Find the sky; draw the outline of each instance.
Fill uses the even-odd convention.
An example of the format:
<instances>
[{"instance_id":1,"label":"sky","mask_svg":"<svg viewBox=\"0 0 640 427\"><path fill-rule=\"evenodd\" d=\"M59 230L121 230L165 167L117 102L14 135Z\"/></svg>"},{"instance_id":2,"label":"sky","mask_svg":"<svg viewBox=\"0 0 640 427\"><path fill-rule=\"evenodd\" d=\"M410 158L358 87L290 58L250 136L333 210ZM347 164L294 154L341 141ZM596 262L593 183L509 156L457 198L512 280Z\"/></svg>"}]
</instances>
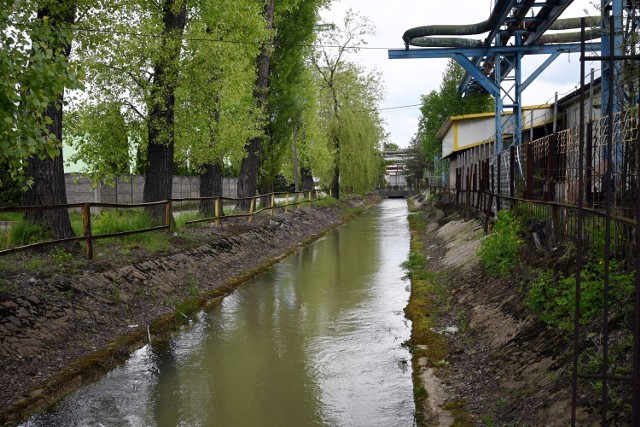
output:
<instances>
[{"instance_id":1,"label":"sky","mask_svg":"<svg viewBox=\"0 0 640 427\"><path fill-rule=\"evenodd\" d=\"M439 88L447 59L388 59L388 49L404 49L402 35L407 29L424 25L447 24L470 24L488 19L495 0L458 0L454 1L414 0L333 0L330 9L321 11L321 19L327 23L341 23L345 12L350 8L369 18L376 28L376 34L368 38L367 49L349 56L350 60L357 62L369 69L376 69L382 72L387 95L379 107L385 108L419 104L422 95ZM560 97L579 86L579 54L562 54L522 94L523 105L533 105L553 102L556 91ZM390 141L406 148L411 138L416 133L420 112L418 107L381 110ZM561 18L585 16L585 12L591 15L597 15L591 0L574 0L563 14ZM548 57L544 55L533 55L523 58L523 81ZM586 63L586 70L594 67L598 77L599 64ZM483 35L467 36L483 40Z\"/></svg>"}]
</instances>

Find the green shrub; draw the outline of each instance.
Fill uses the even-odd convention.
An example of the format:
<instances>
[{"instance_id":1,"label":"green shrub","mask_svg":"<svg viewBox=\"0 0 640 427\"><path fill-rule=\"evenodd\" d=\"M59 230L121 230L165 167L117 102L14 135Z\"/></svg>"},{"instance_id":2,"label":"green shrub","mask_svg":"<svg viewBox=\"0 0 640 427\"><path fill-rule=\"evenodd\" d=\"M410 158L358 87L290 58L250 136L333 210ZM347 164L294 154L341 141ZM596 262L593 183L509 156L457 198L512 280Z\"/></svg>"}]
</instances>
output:
<instances>
[{"instance_id":1,"label":"green shrub","mask_svg":"<svg viewBox=\"0 0 640 427\"><path fill-rule=\"evenodd\" d=\"M526 298L526 303L545 323L567 330L572 330L575 310L576 286L576 273L563 277L557 277L549 271L539 271L535 280L530 284ZM585 232L591 235L593 242L588 254L588 259L584 264L581 271L580 300L580 323L584 326L594 321L603 314L604 302L603 298L605 265L604 260L604 228L590 225ZM635 284L635 272L625 267L625 263L615 259L609 259L609 306L624 310L625 304L631 311Z\"/></svg>"},{"instance_id":2,"label":"green shrub","mask_svg":"<svg viewBox=\"0 0 640 427\"><path fill-rule=\"evenodd\" d=\"M491 234L481 241L480 247L478 253L484 267L491 276L496 277L506 277L511 273L517 262L518 250L523 240L519 237L522 226L520 222L516 219L511 211L500 211Z\"/></svg>"}]
</instances>

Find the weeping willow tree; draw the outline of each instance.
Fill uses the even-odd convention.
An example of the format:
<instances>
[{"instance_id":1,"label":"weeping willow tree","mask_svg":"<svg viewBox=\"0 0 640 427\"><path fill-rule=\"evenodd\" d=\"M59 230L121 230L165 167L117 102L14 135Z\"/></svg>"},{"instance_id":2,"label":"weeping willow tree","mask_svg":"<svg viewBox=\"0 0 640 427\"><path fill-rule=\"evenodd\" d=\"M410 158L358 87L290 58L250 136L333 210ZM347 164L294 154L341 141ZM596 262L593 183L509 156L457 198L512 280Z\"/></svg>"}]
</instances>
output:
<instances>
[{"instance_id":1,"label":"weeping willow tree","mask_svg":"<svg viewBox=\"0 0 640 427\"><path fill-rule=\"evenodd\" d=\"M317 50L313 62L315 68L320 94L321 119L327 143L333 154L333 174L331 178L323 176L324 180L331 183L332 194L339 199L342 190L362 194L374 187L382 170L382 163L380 153L381 145L386 137L382 125L382 120L377 111L378 104L384 96L379 74L369 72L349 61L347 55L358 52L359 46L366 44L366 36L373 33L373 28L368 19L348 10L341 25L334 25L320 35Z\"/></svg>"},{"instance_id":2,"label":"weeping willow tree","mask_svg":"<svg viewBox=\"0 0 640 427\"><path fill-rule=\"evenodd\" d=\"M382 120L377 109L378 103L382 96L382 88L379 75L372 72L368 73L355 64L347 64L334 74L332 81L333 91L326 87L321 87L321 103L324 107L322 115L327 146L333 149L334 174L331 178L324 176L324 180L331 182L335 179L335 170L339 170L339 193L353 193L362 195L375 187L384 168L381 152L382 146L386 138Z\"/></svg>"}]
</instances>

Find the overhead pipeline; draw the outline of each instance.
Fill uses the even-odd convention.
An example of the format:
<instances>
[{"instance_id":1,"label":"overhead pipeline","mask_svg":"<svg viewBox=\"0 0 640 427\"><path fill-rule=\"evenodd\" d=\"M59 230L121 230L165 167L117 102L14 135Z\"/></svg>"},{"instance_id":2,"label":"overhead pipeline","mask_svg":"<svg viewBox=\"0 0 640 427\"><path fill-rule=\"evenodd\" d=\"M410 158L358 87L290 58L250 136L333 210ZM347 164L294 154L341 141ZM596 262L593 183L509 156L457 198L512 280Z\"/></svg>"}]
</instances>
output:
<instances>
[{"instance_id":1,"label":"overhead pipeline","mask_svg":"<svg viewBox=\"0 0 640 427\"><path fill-rule=\"evenodd\" d=\"M552 23L548 29L551 30L559 30L576 29L581 28L581 22L582 18L578 17L570 18L558 19ZM600 17L585 16L585 26L589 28L592 27L600 27Z\"/></svg>"},{"instance_id":2,"label":"overhead pipeline","mask_svg":"<svg viewBox=\"0 0 640 427\"><path fill-rule=\"evenodd\" d=\"M446 37L435 38L430 36L470 35L488 32L498 24L499 13L509 0L500 0L495 6L489 19L475 24L459 25L433 25L416 27L408 30L403 34L406 50L411 45L421 47L459 47L463 48L474 47L480 47L484 44L482 40ZM545 34L540 38L540 43L563 43L576 42L580 40L580 33L561 33L557 34ZM559 30L576 29L581 27L581 18L574 18L558 19L550 26L548 30ZM599 27L601 18L588 16L584 18L587 27ZM599 30L587 30L587 39L600 38Z\"/></svg>"},{"instance_id":3,"label":"overhead pipeline","mask_svg":"<svg viewBox=\"0 0 640 427\"><path fill-rule=\"evenodd\" d=\"M581 42L581 32L572 32L568 33L543 34L539 39L539 43L544 44L572 43ZM585 31L585 40L591 40L600 38L602 35L602 29L590 29Z\"/></svg>"},{"instance_id":4,"label":"overhead pipeline","mask_svg":"<svg viewBox=\"0 0 640 427\"><path fill-rule=\"evenodd\" d=\"M411 45L421 47L449 47L468 48L483 47L483 41L479 40L463 38L443 37L418 37L411 40Z\"/></svg>"},{"instance_id":5,"label":"overhead pipeline","mask_svg":"<svg viewBox=\"0 0 640 427\"><path fill-rule=\"evenodd\" d=\"M493 9L491 16L486 20L478 23L465 25L433 25L416 27L405 31L402 37L405 43L405 47L408 49L409 45L413 43L413 39L437 35L445 36L452 35L469 35L485 33L491 30L498 22L501 10L509 3L509 0L498 0Z\"/></svg>"}]
</instances>

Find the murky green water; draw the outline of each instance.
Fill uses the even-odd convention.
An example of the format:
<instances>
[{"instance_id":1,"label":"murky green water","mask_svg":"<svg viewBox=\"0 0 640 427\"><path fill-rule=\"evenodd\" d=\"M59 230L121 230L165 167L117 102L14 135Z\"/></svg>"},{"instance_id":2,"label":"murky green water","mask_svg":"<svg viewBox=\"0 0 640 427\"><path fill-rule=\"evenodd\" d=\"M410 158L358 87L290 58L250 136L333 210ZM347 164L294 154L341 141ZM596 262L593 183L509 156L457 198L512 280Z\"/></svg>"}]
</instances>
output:
<instances>
[{"instance_id":1,"label":"murky green water","mask_svg":"<svg viewBox=\"0 0 640 427\"><path fill-rule=\"evenodd\" d=\"M388 200L369 212L334 231L313 245L284 260L269 273L236 291L211 311L200 313L189 329L162 347L147 346L137 351L123 367L115 369L101 380L82 389L62 402L55 411L34 417L24 426L280 426L413 426L413 404L409 353L399 345L408 338L409 328L402 311L407 301L409 284L400 265L408 256L409 238L405 200Z\"/></svg>"}]
</instances>

